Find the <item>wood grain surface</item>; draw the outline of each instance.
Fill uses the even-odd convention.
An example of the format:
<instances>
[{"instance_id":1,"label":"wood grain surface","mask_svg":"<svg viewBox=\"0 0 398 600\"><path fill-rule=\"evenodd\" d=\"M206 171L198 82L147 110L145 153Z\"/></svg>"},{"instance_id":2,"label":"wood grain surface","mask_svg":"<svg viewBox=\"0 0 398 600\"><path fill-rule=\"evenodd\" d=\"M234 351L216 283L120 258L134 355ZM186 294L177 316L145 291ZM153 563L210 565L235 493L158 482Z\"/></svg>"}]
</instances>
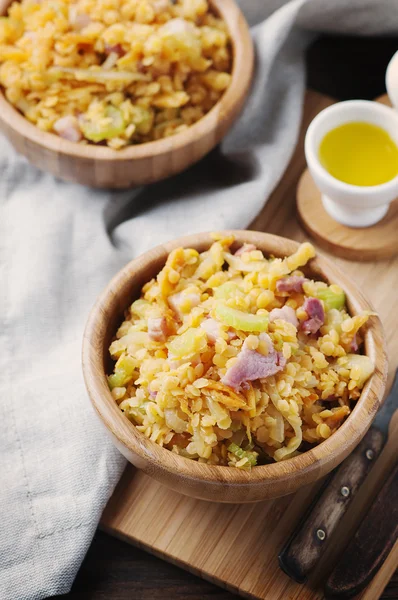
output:
<instances>
[{"instance_id":1,"label":"wood grain surface","mask_svg":"<svg viewBox=\"0 0 398 600\"><path fill-rule=\"evenodd\" d=\"M69 600L238 600L238 596L212 584L150 554L138 547L127 544L98 530L71 592L64 597ZM384 91L384 72L389 60L398 47L398 38L368 38L329 36L322 36L311 45L307 54L308 86L340 99L361 98L372 99ZM381 595L383 600L398 600L398 572L393 574L398 561L398 546L393 549L393 559L382 567L382 576L368 587L368 600L374 600ZM287 215L292 211L295 192L294 184L285 185L285 193L290 199L286 208ZM283 217L275 225L275 232L289 235L289 229L284 232ZM370 484L375 487L382 477L375 471ZM297 164L295 172L297 180L305 164ZM269 216L275 211L269 203L266 208ZM321 100L306 98L314 105ZM374 276L377 282L377 269L375 265ZM394 303L390 302L390 310L394 311ZM388 337L395 335L393 327ZM393 576L386 588L384 584ZM389 459L396 451L395 447Z\"/></svg>"},{"instance_id":2,"label":"wood grain surface","mask_svg":"<svg viewBox=\"0 0 398 600\"><path fill-rule=\"evenodd\" d=\"M321 194L316 186L308 169L306 169L300 179L297 190L297 209L300 222L309 235L316 240L320 247L332 254L349 260L366 261L375 261L387 259L398 255L398 199L391 203L388 213L379 223L367 228L351 228L343 225L334 220L326 211L321 200Z\"/></svg>"},{"instance_id":3,"label":"wood grain surface","mask_svg":"<svg viewBox=\"0 0 398 600\"><path fill-rule=\"evenodd\" d=\"M98 188L125 188L155 182L180 172L199 160L218 144L239 114L250 87L254 61L253 46L248 26L235 0L210 0L210 4L216 12L220 14L228 26L233 48L233 63L231 83L219 102L201 119L186 130L173 136L149 143L133 145L117 151L103 146L78 144L65 140L54 134L45 132L28 121L8 102L0 89L0 130L6 135L17 151L26 156L33 165L62 179ZM0 0L0 15L5 13L12 0Z\"/></svg>"},{"instance_id":4,"label":"wood grain surface","mask_svg":"<svg viewBox=\"0 0 398 600\"><path fill-rule=\"evenodd\" d=\"M135 546L130 545L99 530L95 536L87 556L82 565L71 592L60 597L64 600L240 600L239 596L211 583L156 557ZM381 600L398 600L398 571L392 578L382 595Z\"/></svg>"}]
</instances>

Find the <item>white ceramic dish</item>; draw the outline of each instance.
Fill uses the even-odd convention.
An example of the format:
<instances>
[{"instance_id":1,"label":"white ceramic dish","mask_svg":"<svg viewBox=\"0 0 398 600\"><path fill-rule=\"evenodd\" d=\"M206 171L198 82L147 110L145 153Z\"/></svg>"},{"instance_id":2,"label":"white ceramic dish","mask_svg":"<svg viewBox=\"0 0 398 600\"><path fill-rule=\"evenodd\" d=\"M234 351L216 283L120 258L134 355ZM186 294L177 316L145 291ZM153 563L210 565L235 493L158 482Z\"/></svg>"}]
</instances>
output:
<instances>
[{"instance_id":1,"label":"white ceramic dish","mask_svg":"<svg viewBox=\"0 0 398 600\"><path fill-rule=\"evenodd\" d=\"M387 92L390 100L394 108L398 110L398 50L393 56L390 61L387 68L386 73L385 80Z\"/></svg>"},{"instance_id":2,"label":"white ceramic dish","mask_svg":"<svg viewBox=\"0 0 398 600\"><path fill-rule=\"evenodd\" d=\"M351 227L368 227L380 221L386 214L390 204L398 195L398 176L383 184L372 186L358 186L345 183L332 176L322 165L319 158L319 146L324 136L331 130L347 122L358 121L368 122L381 127L387 132L398 146L398 113L393 109L375 102L360 100L352 100L335 104L325 109L316 116L308 128L305 140L305 153L308 166L312 176L322 195L323 205L332 218L344 225Z\"/></svg>"}]
</instances>

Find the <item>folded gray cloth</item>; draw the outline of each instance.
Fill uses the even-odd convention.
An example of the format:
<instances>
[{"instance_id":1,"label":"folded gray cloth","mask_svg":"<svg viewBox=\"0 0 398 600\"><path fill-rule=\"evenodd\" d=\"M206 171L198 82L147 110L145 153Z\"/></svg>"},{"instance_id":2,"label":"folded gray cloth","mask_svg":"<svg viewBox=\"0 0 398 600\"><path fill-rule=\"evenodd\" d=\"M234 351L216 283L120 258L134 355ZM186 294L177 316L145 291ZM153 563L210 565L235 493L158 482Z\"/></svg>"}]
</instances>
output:
<instances>
[{"instance_id":1,"label":"folded gray cloth","mask_svg":"<svg viewBox=\"0 0 398 600\"><path fill-rule=\"evenodd\" d=\"M251 25L257 52L257 69L251 94L240 118L219 149L180 176L149 187L122 192L97 191L61 182L36 170L13 151L6 140L0 137L0 317L1 321L0 416L0 599L5 600L39 599L68 591L94 534L100 515L123 469L124 461L103 431L88 402L81 375L80 353L83 328L91 305L110 277L132 257L171 237L203 230L245 227L252 221L281 177L295 145L299 127L304 89L303 50L316 31L329 31L364 34L398 33L397 0L335 0L329 3L318 0L293 0L289 2L270 0L241 0L241 5Z\"/></svg>"}]
</instances>

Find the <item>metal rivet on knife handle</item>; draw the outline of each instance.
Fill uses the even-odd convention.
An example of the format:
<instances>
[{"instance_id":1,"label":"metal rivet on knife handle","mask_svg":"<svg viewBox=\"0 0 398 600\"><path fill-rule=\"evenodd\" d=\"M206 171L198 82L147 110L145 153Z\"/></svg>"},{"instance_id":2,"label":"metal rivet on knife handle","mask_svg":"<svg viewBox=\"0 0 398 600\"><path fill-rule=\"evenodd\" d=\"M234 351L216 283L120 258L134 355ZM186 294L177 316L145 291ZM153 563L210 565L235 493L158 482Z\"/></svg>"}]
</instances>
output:
<instances>
[{"instance_id":1,"label":"metal rivet on knife handle","mask_svg":"<svg viewBox=\"0 0 398 600\"><path fill-rule=\"evenodd\" d=\"M317 537L320 541L324 541L326 538L326 532L322 529L318 529L316 533Z\"/></svg>"},{"instance_id":2,"label":"metal rivet on knife handle","mask_svg":"<svg viewBox=\"0 0 398 600\"><path fill-rule=\"evenodd\" d=\"M341 495L344 497L348 497L350 493L350 489L347 486L343 486L340 491L341 491Z\"/></svg>"},{"instance_id":3,"label":"metal rivet on knife handle","mask_svg":"<svg viewBox=\"0 0 398 600\"><path fill-rule=\"evenodd\" d=\"M366 457L369 461L373 460L374 456L374 453L372 449L367 449L365 455L366 453Z\"/></svg>"}]
</instances>

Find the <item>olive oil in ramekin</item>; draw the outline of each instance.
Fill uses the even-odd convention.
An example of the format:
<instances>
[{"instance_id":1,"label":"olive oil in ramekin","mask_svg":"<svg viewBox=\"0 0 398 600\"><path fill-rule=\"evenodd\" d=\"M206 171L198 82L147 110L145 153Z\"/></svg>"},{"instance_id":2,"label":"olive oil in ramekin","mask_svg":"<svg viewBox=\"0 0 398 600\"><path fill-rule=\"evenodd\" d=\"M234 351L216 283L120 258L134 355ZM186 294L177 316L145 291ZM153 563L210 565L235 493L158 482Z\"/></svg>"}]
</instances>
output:
<instances>
[{"instance_id":1,"label":"olive oil in ramekin","mask_svg":"<svg viewBox=\"0 0 398 600\"><path fill-rule=\"evenodd\" d=\"M374 186L388 182L398 175L398 147L391 137L383 128L368 122L348 122L333 129L324 136L319 147L319 157L322 165L333 177L348 184L359 186Z\"/></svg>"}]
</instances>

